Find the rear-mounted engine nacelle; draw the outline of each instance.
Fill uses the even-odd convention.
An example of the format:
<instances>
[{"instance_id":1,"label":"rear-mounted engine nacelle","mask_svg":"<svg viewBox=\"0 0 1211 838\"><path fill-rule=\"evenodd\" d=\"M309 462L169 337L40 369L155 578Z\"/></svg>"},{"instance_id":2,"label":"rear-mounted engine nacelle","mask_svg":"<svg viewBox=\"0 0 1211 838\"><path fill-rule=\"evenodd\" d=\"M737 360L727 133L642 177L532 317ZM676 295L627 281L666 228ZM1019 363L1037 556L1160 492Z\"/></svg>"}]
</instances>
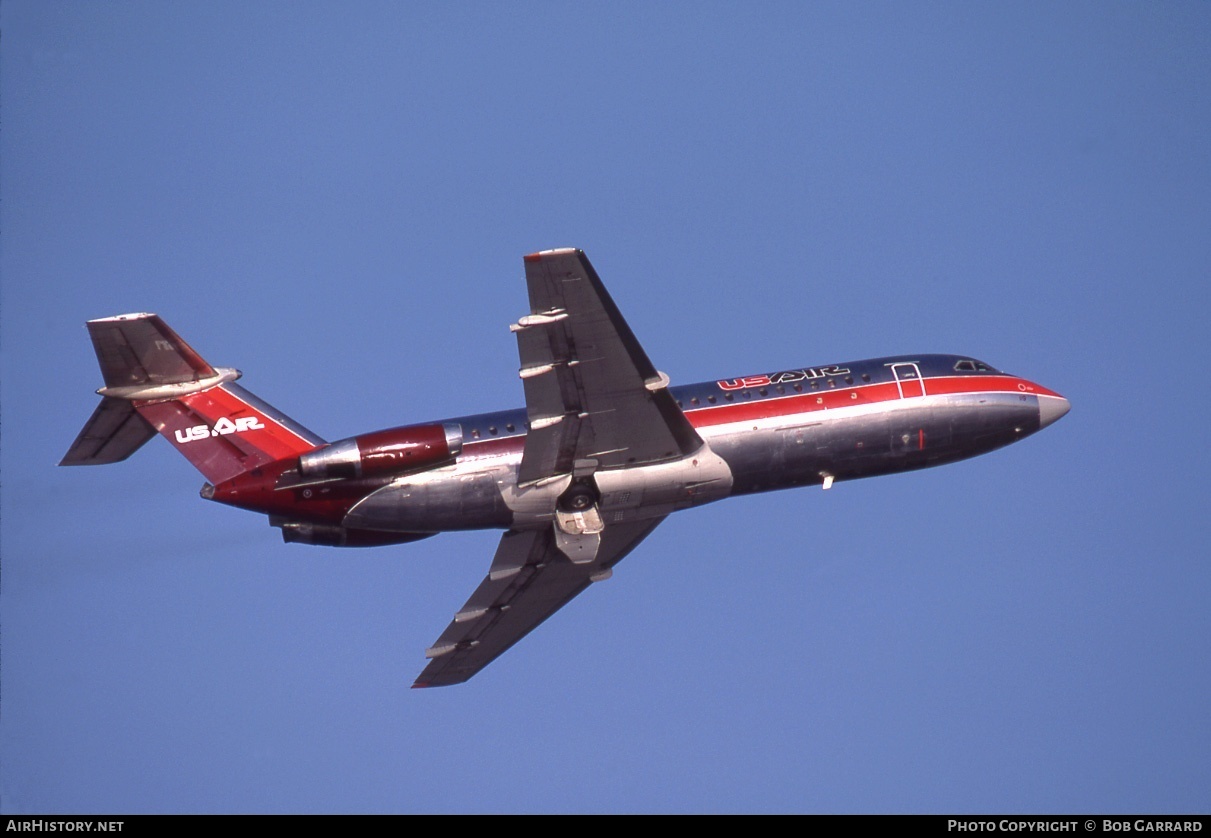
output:
<instances>
[{"instance_id":1,"label":"rear-mounted engine nacelle","mask_svg":"<svg viewBox=\"0 0 1211 838\"><path fill-rule=\"evenodd\" d=\"M402 544L430 537L436 533L399 533L352 529L337 525L285 520L277 520L270 523L281 528L283 542L338 547L369 547Z\"/></svg>"},{"instance_id":2,"label":"rear-mounted engine nacelle","mask_svg":"<svg viewBox=\"0 0 1211 838\"><path fill-rule=\"evenodd\" d=\"M457 423L400 427L376 432L336 442L324 448L301 455L299 459L299 472L302 477L326 479L374 476L423 470L454 462L462 448L462 428Z\"/></svg>"}]
</instances>

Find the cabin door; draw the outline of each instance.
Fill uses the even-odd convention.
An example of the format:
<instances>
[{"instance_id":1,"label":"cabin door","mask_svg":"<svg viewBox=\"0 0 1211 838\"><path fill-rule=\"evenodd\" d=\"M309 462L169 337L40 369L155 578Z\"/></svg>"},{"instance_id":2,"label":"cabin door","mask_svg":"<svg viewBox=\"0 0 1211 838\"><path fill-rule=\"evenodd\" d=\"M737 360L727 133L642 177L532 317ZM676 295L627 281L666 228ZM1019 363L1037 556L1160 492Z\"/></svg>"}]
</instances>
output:
<instances>
[{"instance_id":1,"label":"cabin door","mask_svg":"<svg viewBox=\"0 0 1211 838\"><path fill-rule=\"evenodd\" d=\"M914 363L898 363L891 366L898 385L900 397L904 399L923 396L925 394L923 381L918 366Z\"/></svg>"}]
</instances>

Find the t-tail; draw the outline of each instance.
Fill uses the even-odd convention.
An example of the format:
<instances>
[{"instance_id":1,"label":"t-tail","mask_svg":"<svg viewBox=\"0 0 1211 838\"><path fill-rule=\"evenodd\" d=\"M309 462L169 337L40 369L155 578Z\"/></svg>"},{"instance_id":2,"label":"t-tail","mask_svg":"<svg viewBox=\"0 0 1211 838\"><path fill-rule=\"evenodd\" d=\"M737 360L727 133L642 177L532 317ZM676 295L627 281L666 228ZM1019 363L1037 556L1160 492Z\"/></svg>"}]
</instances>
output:
<instances>
[{"instance_id":1,"label":"t-tail","mask_svg":"<svg viewBox=\"0 0 1211 838\"><path fill-rule=\"evenodd\" d=\"M92 465L113 463L126 459L159 432L201 472L209 482L216 485L271 462L301 455L326 444L323 440L233 382L242 375L238 370L211 366L155 314L135 313L89 321L87 325L106 385L98 391L102 400L59 465Z\"/></svg>"}]
</instances>

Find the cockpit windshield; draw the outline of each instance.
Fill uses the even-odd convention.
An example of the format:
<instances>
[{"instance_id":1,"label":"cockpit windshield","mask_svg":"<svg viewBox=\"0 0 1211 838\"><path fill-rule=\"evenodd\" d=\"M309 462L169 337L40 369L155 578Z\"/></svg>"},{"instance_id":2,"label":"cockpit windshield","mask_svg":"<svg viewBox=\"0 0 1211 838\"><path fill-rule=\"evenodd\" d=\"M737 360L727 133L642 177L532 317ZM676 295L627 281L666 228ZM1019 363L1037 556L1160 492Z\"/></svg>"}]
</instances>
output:
<instances>
[{"instance_id":1,"label":"cockpit windshield","mask_svg":"<svg viewBox=\"0 0 1211 838\"><path fill-rule=\"evenodd\" d=\"M1000 371L982 362L972 359L963 359L957 361L954 366L955 371L973 373L973 372L992 373L999 373Z\"/></svg>"}]
</instances>

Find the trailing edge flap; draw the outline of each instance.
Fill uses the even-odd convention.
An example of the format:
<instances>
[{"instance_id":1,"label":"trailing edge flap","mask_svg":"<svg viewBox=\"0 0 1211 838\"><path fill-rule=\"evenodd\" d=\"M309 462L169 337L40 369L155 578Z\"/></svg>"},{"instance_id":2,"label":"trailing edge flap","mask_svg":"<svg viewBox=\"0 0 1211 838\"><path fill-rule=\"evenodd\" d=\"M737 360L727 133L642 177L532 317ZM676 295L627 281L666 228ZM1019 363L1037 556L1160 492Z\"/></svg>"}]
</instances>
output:
<instances>
[{"instance_id":1,"label":"trailing edge flap","mask_svg":"<svg viewBox=\"0 0 1211 838\"><path fill-rule=\"evenodd\" d=\"M104 397L79 434L60 464L64 466L109 464L124 460L136 451L156 434L154 427L139 415L130 401L123 399Z\"/></svg>"},{"instance_id":2,"label":"trailing edge flap","mask_svg":"<svg viewBox=\"0 0 1211 838\"><path fill-rule=\"evenodd\" d=\"M517 336L529 424L518 480L524 485L554 475L572 472L576 460L597 460L598 468L607 469L674 459L697 451L703 443L667 389L668 378L656 370L582 251L567 249L530 254L524 258L531 313L512 327Z\"/></svg>"},{"instance_id":3,"label":"trailing edge flap","mask_svg":"<svg viewBox=\"0 0 1211 838\"><path fill-rule=\"evenodd\" d=\"M539 530L509 531L502 536L489 573L426 655L432 659L413 685L417 687L445 686L465 682L594 582L609 578L612 566L621 560L664 519L656 518L642 521L609 523L601 534L601 543L593 562L578 564L569 561L556 547L553 526Z\"/></svg>"}]
</instances>

